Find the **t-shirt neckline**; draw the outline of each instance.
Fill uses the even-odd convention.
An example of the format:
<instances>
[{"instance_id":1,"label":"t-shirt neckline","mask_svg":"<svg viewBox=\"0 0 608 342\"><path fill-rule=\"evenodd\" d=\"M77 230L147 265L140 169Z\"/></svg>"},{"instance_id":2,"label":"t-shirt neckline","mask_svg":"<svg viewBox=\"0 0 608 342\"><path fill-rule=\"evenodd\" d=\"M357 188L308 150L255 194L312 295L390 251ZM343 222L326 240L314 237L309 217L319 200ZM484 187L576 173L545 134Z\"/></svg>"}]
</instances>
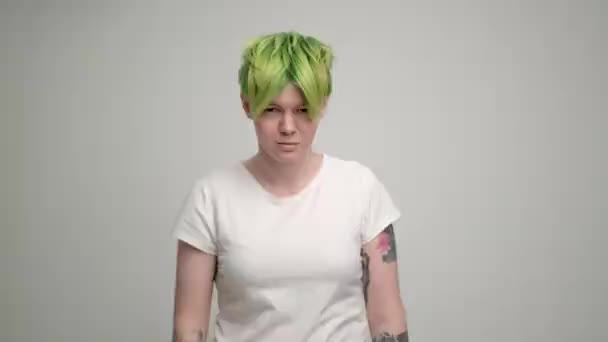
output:
<instances>
[{"instance_id":1,"label":"t-shirt neckline","mask_svg":"<svg viewBox=\"0 0 608 342\"><path fill-rule=\"evenodd\" d=\"M328 155L324 153L321 153L322 158L320 166L316 174L301 191L295 194L287 196L278 196L272 193L263 186L245 165L244 161L239 162L239 168L244 172L246 177L253 183L257 191L263 194L263 196L273 203L278 204L286 204L295 201L303 196L311 190L320 180L327 166L328 159Z\"/></svg>"}]
</instances>

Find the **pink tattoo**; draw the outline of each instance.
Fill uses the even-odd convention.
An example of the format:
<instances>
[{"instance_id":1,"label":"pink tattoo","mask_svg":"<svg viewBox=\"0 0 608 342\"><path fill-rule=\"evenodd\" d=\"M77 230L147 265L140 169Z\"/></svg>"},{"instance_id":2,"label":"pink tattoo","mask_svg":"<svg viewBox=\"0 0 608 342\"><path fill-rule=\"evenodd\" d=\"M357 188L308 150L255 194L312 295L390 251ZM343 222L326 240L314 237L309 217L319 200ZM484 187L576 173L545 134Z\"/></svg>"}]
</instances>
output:
<instances>
[{"instance_id":1,"label":"pink tattoo","mask_svg":"<svg viewBox=\"0 0 608 342\"><path fill-rule=\"evenodd\" d=\"M380 252L381 252L383 261L387 263L395 262L397 257L396 254L396 244L393 226L392 224L389 224L379 236L379 239L377 247Z\"/></svg>"}]
</instances>

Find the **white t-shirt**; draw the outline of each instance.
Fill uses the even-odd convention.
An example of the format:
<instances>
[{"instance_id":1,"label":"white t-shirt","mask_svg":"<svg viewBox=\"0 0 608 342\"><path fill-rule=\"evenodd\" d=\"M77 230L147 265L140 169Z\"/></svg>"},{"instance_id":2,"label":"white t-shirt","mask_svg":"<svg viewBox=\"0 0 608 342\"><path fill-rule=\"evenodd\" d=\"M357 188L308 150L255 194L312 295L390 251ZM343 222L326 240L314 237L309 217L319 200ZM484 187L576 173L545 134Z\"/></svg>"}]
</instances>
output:
<instances>
[{"instance_id":1,"label":"white t-shirt","mask_svg":"<svg viewBox=\"0 0 608 342\"><path fill-rule=\"evenodd\" d=\"M262 187L242 163L216 170L197 180L181 212L173 231L173 236L203 251L217 256L218 270L216 279L219 312L216 318L215 335L218 342L266 341L347 342L371 341L362 289L360 251L362 244L370 240L401 216L385 188L370 169L357 162L342 160L325 154L319 172L303 191L291 197L276 197Z\"/></svg>"}]
</instances>

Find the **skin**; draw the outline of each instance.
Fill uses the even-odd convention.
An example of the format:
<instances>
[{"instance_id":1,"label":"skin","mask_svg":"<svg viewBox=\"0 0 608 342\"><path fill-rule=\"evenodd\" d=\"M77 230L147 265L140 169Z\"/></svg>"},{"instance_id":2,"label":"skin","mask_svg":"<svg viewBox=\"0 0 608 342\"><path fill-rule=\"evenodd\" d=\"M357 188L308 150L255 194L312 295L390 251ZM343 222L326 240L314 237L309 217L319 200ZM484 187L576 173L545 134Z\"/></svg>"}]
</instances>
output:
<instances>
[{"instance_id":1,"label":"skin","mask_svg":"<svg viewBox=\"0 0 608 342\"><path fill-rule=\"evenodd\" d=\"M322 155L313 151L312 146L320 121L314 121L309 118L301 91L290 83L273 101L255 121L251 116L247 99L241 96L244 111L252 121L256 131L258 150L256 155L243 163L252 174L268 191L277 196L289 196L297 193L309 183L319 170L322 160ZM362 269L362 290L366 305L369 324L373 342L399 341L408 342L405 312L399 292L397 269L397 261L394 231L391 224L374 239L363 245L360 252ZM201 342L207 339L212 293L217 264L216 256L205 253L179 240L178 245L174 321L174 342Z\"/></svg>"},{"instance_id":2,"label":"skin","mask_svg":"<svg viewBox=\"0 0 608 342\"><path fill-rule=\"evenodd\" d=\"M213 284L213 280L216 269L216 257L201 251L189 245L182 241L178 241L176 276L175 297L173 342L205 342L208 332Z\"/></svg>"},{"instance_id":3,"label":"skin","mask_svg":"<svg viewBox=\"0 0 608 342\"><path fill-rule=\"evenodd\" d=\"M362 246L361 253L363 272L363 290L367 308L368 320L373 342L379 342L392 341L405 342L409 341L406 319L406 312L400 294L398 279L398 270L395 235L392 223L384 229L377 237Z\"/></svg>"},{"instance_id":4,"label":"skin","mask_svg":"<svg viewBox=\"0 0 608 342\"><path fill-rule=\"evenodd\" d=\"M241 97L243 108L254 124L258 146L258 153L253 157L245 162L245 165L258 181L269 191L277 196L290 196L300 191L313 178L320 167L322 160L322 155L313 151L312 146L319 126L320 120L311 121L301 92L298 87L290 83L284 89L260 115L257 119L253 120L250 111L249 103L246 98ZM326 106L327 100L323 107L323 111Z\"/></svg>"}]
</instances>

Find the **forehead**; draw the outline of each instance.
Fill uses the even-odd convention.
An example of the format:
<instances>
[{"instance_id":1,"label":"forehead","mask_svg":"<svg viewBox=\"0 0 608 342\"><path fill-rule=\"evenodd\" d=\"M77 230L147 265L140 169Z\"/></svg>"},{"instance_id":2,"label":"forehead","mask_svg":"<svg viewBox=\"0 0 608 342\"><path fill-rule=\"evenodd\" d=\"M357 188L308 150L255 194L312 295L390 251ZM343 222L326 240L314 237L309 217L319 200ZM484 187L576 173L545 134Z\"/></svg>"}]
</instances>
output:
<instances>
[{"instance_id":1,"label":"forehead","mask_svg":"<svg viewBox=\"0 0 608 342\"><path fill-rule=\"evenodd\" d=\"M279 105L277 106L285 107L300 106L304 104L304 97L301 89L292 83L288 83L278 96L273 99L272 104Z\"/></svg>"}]
</instances>

